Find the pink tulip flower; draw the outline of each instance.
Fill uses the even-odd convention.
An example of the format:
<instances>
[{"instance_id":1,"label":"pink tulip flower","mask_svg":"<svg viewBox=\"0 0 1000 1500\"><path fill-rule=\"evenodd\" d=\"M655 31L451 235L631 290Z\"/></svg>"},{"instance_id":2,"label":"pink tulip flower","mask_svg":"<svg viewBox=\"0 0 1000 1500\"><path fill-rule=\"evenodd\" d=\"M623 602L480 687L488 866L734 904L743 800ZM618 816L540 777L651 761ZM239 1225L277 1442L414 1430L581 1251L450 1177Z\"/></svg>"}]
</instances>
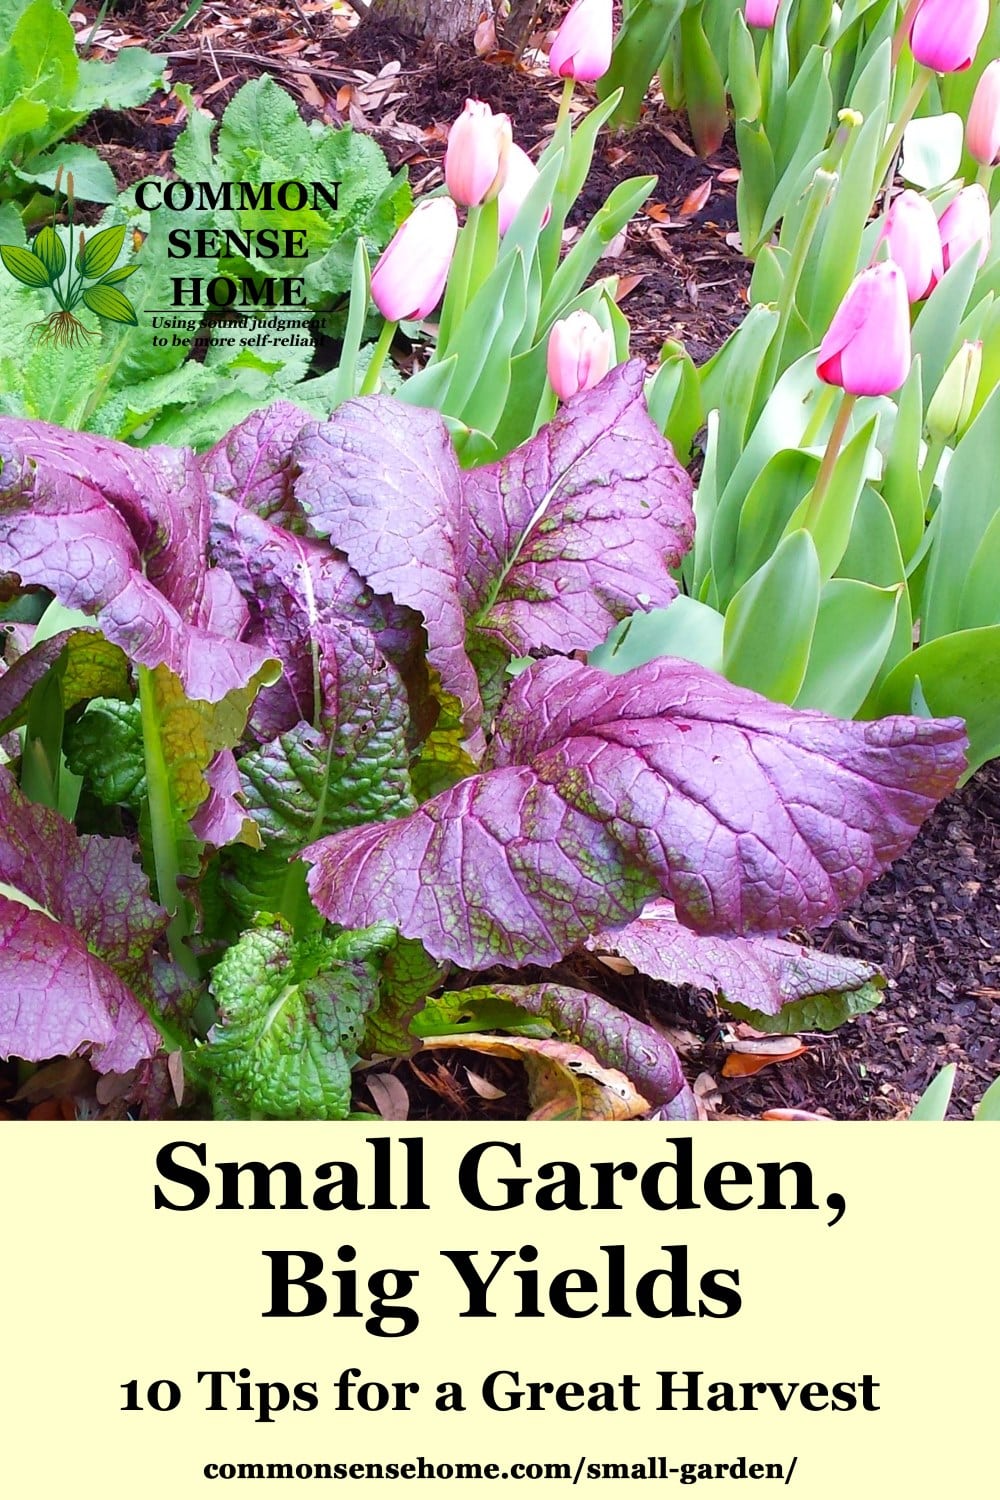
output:
<instances>
[{"instance_id":1,"label":"pink tulip flower","mask_svg":"<svg viewBox=\"0 0 1000 1500\"><path fill-rule=\"evenodd\" d=\"M981 267L988 257L991 241L990 206L985 189L979 184L972 184L959 192L942 214L938 224L942 247L943 268L946 272L970 247L978 242L980 249L977 265Z\"/></svg>"},{"instance_id":2,"label":"pink tulip flower","mask_svg":"<svg viewBox=\"0 0 1000 1500\"><path fill-rule=\"evenodd\" d=\"M457 210L451 198L439 197L421 201L400 227L375 266L371 279L371 296L383 317L393 322L427 317L441 300L454 252L458 230Z\"/></svg>"},{"instance_id":3,"label":"pink tulip flower","mask_svg":"<svg viewBox=\"0 0 1000 1500\"><path fill-rule=\"evenodd\" d=\"M936 72L962 71L971 65L988 23L991 0L922 0L911 22L909 37L911 50L916 61Z\"/></svg>"},{"instance_id":4,"label":"pink tulip flower","mask_svg":"<svg viewBox=\"0 0 1000 1500\"><path fill-rule=\"evenodd\" d=\"M977 84L968 115L966 127L966 143L970 153L976 161L985 166L994 166L1000 163L1000 59L994 59L986 67Z\"/></svg>"},{"instance_id":5,"label":"pink tulip flower","mask_svg":"<svg viewBox=\"0 0 1000 1500\"><path fill-rule=\"evenodd\" d=\"M908 299L912 304L926 297L943 274L942 248L936 215L928 201L913 190L907 189L894 200L886 216L878 244L887 243L889 256L902 270L905 280Z\"/></svg>"},{"instance_id":6,"label":"pink tulip flower","mask_svg":"<svg viewBox=\"0 0 1000 1500\"><path fill-rule=\"evenodd\" d=\"M751 27L770 29L774 24L780 0L746 0L744 13L746 24Z\"/></svg>"},{"instance_id":7,"label":"pink tulip flower","mask_svg":"<svg viewBox=\"0 0 1000 1500\"><path fill-rule=\"evenodd\" d=\"M469 98L462 113L450 127L443 171L448 191L456 202L469 207L479 205L497 197L505 181L507 160L512 142L511 124L507 114L495 114L487 104Z\"/></svg>"},{"instance_id":8,"label":"pink tulip flower","mask_svg":"<svg viewBox=\"0 0 1000 1500\"><path fill-rule=\"evenodd\" d=\"M876 396L894 393L905 381L911 362L910 318L904 273L891 259L862 271L847 291L820 346L817 363L817 373L821 379L855 395Z\"/></svg>"},{"instance_id":9,"label":"pink tulip flower","mask_svg":"<svg viewBox=\"0 0 1000 1500\"><path fill-rule=\"evenodd\" d=\"M556 76L573 78L579 81L595 81L604 75L610 66L613 44L613 0L575 0L559 28L549 54L549 68Z\"/></svg>"},{"instance_id":10,"label":"pink tulip flower","mask_svg":"<svg viewBox=\"0 0 1000 1500\"><path fill-rule=\"evenodd\" d=\"M539 174L537 168L523 149L516 144L512 144L508 158L506 178L498 198L499 220L499 231L502 236L512 223L524 200L537 180ZM551 204L545 208L542 224L546 224L551 216Z\"/></svg>"},{"instance_id":11,"label":"pink tulip flower","mask_svg":"<svg viewBox=\"0 0 1000 1500\"><path fill-rule=\"evenodd\" d=\"M614 338L610 330L604 330L592 315L582 310L576 310L565 319L554 322L550 333L547 351L547 371L549 380L558 397L564 401L596 385L609 372L614 356Z\"/></svg>"}]
</instances>

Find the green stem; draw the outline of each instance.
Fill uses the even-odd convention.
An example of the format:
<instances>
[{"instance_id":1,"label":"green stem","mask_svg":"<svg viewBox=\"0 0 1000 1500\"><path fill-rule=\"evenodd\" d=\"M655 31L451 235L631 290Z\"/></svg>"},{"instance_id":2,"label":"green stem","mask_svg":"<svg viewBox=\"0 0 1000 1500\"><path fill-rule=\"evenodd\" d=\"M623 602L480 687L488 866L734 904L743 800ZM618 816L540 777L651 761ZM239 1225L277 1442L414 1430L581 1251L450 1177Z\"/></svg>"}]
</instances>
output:
<instances>
[{"instance_id":1,"label":"green stem","mask_svg":"<svg viewBox=\"0 0 1000 1500\"><path fill-rule=\"evenodd\" d=\"M172 813L167 762L155 697L152 672L149 668L138 666L140 705L152 847L158 899L171 915L167 931L167 941L173 959L188 977L196 980L200 977L197 963L186 942L190 927L190 914L188 904L179 887L180 859Z\"/></svg>"},{"instance_id":2,"label":"green stem","mask_svg":"<svg viewBox=\"0 0 1000 1500\"><path fill-rule=\"evenodd\" d=\"M32 802L58 810L60 785L61 749L64 720L61 668L57 665L50 668L32 690L29 697L22 755L20 782L23 793Z\"/></svg>"},{"instance_id":3,"label":"green stem","mask_svg":"<svg viewBox=\"0 0 1000 1500\"><path fill-rule=\"evenodd\" d=\"M818 435L832 408L836 398L836 388L824 382L814 403L812 414L801 438L798 446L802 448L809 448L816 442Z\"/></svg>"},{"instance_id":4,"label":"green stem","mask_svg":"<svg viewBox=\"0 0 1000 1500\"><path fill-rule=\"evenodd\" d=\"M981 164L978 167L975 180L989 195L994 169L994 164Z\"/></svg>"},{"instance_id":5,"label":"green stem","mask_svg":"<svg viewBox=\"0 0 1000 1500\"><path fill-rule=\"evenodd\" d=\"M934 482L943 452L946 445L945 441L929 437L927 443L924 459L920 472L921 491L925 512L929 504Z\"/></svg>"},{"instance_id":6,"label":"green stem","mask_svg":"<svg viewBox=\"0 0 1000 1500\"><path fill-rule=\"evenodd\" d=\"M893 38L891 53L891 65L894 69L907 42L912 23L922 0L909 0L903 16Z\"/></svg>"},{"instance_id":7,"label":"green stem","mask_svg":"<svg viewBox=\"0 0 1000 1500\"><path fill-rule=\"evenodd\" d=\"M563 90L558 109L555 130L558 131L560 127L568 118L576 81L570 76L563 79Z\"/></svg>"},{"instance_id":8,"label":"green stem","mask_svg":"<svg viewBox=\"0 0 1000 1500\"><path fill-rule=\"evenodd\" d=\"M359 392L361 396L370 395L375 391L384 361L399 323L386 319L384 323Z\"/></svg>"},{"instance_id":9,"label":"green stem","mask_svg":"<svg viewBox=\"0 0 1000 1500\"><path fill-rule=\"evenodd\" d=\"M448 276L447 285L441 315L434 359L438 362L444 357L453 332L459 324L468 299L468 291L479 216L482 209L478 206L472 206L468 210L466 223L460 231Z\"/></svg>"},{"instance_id":10,"label":"green stem","mask_svg":"<svg viewBox=\"0 0 1000 1500\"><path fill-rule=\"evenodd\" d=\"M932 71L920 65L902 109L899 118L895 123L884 147L876 169L873 203L878 197L883 185L887 183L896 155L904 134L933 76Z\"/></svg>"},{"instance_id":11,"label":"green stem","mask_svg":"<svg viewBox=\"0 0 1000 1500\"><path fill-rule=\"evenodd\" d=\"M772 348L779 357L794 307L797 289L824 207L837 180L836 173L820 168L815 172L809 191L809 198L793 248L787 272L783 280L778 303L778 322Z\"/></svg>"},{"instance_id":12,"label":"green stem","mask_svg":"<svg viewBox=\"0 0 1000 1500\"><path fill-rule=\"evenodd\" d=\"M808 503L803 524L806 530L813 531L822 511L823 503L831 481L837 460L857 398L855 394L845 391L827 443L816 482Z\"/></svg>"}]
</instances>

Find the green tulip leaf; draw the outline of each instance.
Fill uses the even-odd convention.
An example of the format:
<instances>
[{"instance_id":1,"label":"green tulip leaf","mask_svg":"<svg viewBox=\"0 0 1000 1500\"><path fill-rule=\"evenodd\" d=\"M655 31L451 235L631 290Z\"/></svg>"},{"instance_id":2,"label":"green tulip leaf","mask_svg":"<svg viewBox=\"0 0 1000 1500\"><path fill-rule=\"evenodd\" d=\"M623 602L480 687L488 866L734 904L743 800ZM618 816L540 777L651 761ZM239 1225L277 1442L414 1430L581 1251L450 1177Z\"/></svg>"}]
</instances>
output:
<instances>
[{"instance_id":1,"label":"green tulip leaf","mask_svg":"<svg viewBox=\"0 0 1000 1500\"><path fill-rule=\"evenodd\" d=\"M794 702L796 707L818 709L842 718L854 718L875 680L893 637L903 584L884 589L853 579L834 578L823 587L805 679Z\"/></svg>"},{"instance_id":2,"label":"green tulip leaf","mask_svg":"<svg viewBox=\"0 0 1000 1500\"><path fill-rule=\"evenodd\" d=\"M918 679L924 702L934 717L963 716L969 738L968 765L963 782L985 761L1000 755L1000 696L996 690L1000 677L1000 624L950 633L922 645L897 665L881 685L876 706L878 716L912 712L914 686Z\"/></svg>"},{"instance_id":3,"label":"green tulip leaf","mask_svg":"<svg viewBox=\"0 0 1000 1500\"><path fill-rule=\"evenodd\" d=\"M793 703L806 674L819 605L820 591L820 564L812 537L800 528L784 538L770 559L739 590L726 611L723 641L723 669L728 681L753 689L776 702Z\"/></svg>"}]
</instances>

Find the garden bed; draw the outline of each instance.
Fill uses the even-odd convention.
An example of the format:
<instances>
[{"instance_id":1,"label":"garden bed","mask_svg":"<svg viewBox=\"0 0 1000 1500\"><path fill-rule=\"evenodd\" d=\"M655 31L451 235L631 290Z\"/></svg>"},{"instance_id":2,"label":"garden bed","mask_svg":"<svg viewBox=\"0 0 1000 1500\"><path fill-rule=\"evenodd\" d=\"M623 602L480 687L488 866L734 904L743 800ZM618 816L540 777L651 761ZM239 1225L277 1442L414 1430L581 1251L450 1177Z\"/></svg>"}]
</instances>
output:
<instances>
[{"instance_id":1,"label":"garden bed","mask_svg":"<svg viewBox=\"0 0 1000 1500\"><path fill-rule=\"evenodd\" d=\"M699 992L675 991L637 975L610 974L591 959L572 968L572 979L669 1032L708 1115L753 1117L774 1108L817 1110L839 1119L903 1118L941 1065L958 1064L951 1112L967 1117L1000 1066L1000 772L994 762L940 806L906 855L851 908L812 940L825 949L879 964L890 982L882 1005L832 1034L804 1034L802 1054L739 1079L724 1076L730 1020ZM447 126L471 95L511 114L517 140L532 153L552 128L559 85L539 70L416 47L321 4L303 4L312 35L305 33L298 10L239 2L223 9L207 3L184 33L165 39L175 6L117 7L101 33L112 46L125 39L168 54L171 80L186 83L215 114L249 77L270 71L297 98L304 116L371 131L394 167L405 164L415 187L423 191L439 183ZM745 315L749 269L734 242L736 158L729 141L707 162L693 154L682 119L655 108L633 134L603 137L576 216L583 224L616 183L641 172L656 173L658 182L644 210L599 264L597 274L620 277L620 303L632 324L632 349L653 369L664 340L682 340L696 362L712 354ZM355 1106L400 1118L518 1118L524 1115L523 1075L517 1064L455 1051L378 1065L357 1075ZM174 97L159 95L143 108L92 117L80 138L96 146L123 186L148 172L163 171L184 116ZM92 1098L92 1112L115 1113L116 1100L100 1097L85 1063L42 1072L15 1103L15 1071L0 1072L0 1114L59 1114L61 1099Z\"/></svg>"}]
</instances>

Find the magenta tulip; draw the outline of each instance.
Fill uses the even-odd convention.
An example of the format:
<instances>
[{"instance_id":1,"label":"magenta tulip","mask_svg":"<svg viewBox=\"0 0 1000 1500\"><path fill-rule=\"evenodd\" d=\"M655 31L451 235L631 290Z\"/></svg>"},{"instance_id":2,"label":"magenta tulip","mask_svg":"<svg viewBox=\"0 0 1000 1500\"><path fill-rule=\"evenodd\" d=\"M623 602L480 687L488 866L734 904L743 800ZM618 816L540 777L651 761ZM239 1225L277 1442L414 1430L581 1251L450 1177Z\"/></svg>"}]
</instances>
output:
<instances>
[{"instance_id":1,"label":"magenta tulip","mask_svg":"<svg viewBox=\"0 0 1000 1500\"><path fill-rule=\"evenodd\" d=\"M468 99L463 111L450 128L444 163L445 180L450 194L457 203L470 207L479 205L497 197L505 181L507 160L512 140L510 119L506 114L495 114L486 103Z\"/></svg>"},{"instance_id":2,"label":"magenta tulip","mask_svg":"<svg viewBox=\"0 0 1000 1500\"><path fill-rule=\"evenodd\" d=\"M911 22L909 37L911 50L915 59L924 66L936 72L962 71L971 65L989 20L990 0L922 0Z\"/></svg>"},{"instance_id":3,"label":"magenta tulip","mask_svg":"<svg viewBox=\"0 0 1000 1500\"><path fill-rule=\"evenodd\" d=\"M980 268L985 262L989 253L991 241L990 206L985 189L980 184L972 184L959 192L942 214L938 226L942 247L943 268L946 272L972 246L979 242L980 248L977 264Z\"/></svg>"},{"instance_id":4,"label":"magenta tulip","mask_svg":"<svg viewBox=\"0 0 1000 1500\"><path fill-rule=\"evenodd\" d=\"M506 232L538 177L538 170L525 151L516 144L512 144L508 158L506 178L498 199L499 221L499 231L501 235ZM542 224L547 223L551 215L551 204L545 208Z\"/></svg>"},{"instance_id":5,"label":"magenta tulip","mask_svg":"<svg viewBox=\"0 0 1000 1500\"><path fill-rule=\"evenodd\" d=\"M994 59L986 67L977 84L970 108L966 126L966 142L970 153L976 161L985 166L994 166L1000 163L1000 59Z\"/></svg>"},{"instance_id":6,"label":"magenta tulip","mask_svg":"<svg viewBox=\"0 0 1000 1500\"><path fill-rule=\"evenodd\" d=\"M911 303L919 301L927 296L943 273L942 247L935 213L928 201L913 190L907 189L894 200L886 216L878 244L887 243L889 256L902 270L905 280L908 298Z\"/></svg>"},{"instance_id":7,"label":"magenta tulip","mask_svg":"<svg viewBox=\"0 0 1000 1500\"><path fill-rule=\"evenodd\" d=\"M426 318L440 301L449 271L458 233L457 209L449 197L422 200L400 227L377 263L371 277L371 296L383 317L392 322Z\"/></svg>"},{"instance_id":8,"label":"magenta tulip","mask_svg":"<svg viewBox=\"0 0 1000 1500\"><path fill-rule=\"evenodd\" d=\"M558 397L564 401L596 385L609 372L614 356L614 338L611 332L602 328L593 315L578 309L565 319L554 322L550 333L547 351L547 371L550 382Z\"/></svg>"},{"instance_id":9,"label":"magenta tulip","mask_svg":"<svg viewBox=\"0 0 1000 1500\"><path fill-rule=\"evenodd\" d=\"M847 291L820 346L817 363L817 373L821 379L854 395L874 396L892 394L904 383L911 363L910 319L905 277L902 270L890 259L860 273Z\"/></svg>"},{"instance_id":10,"label":"magenta tulip","mask_svg":"<svg viewBox=\"0 0 1000 1500\"><path fill-rule=\"evenodd\" d=\"M746 0L744 13L747 26L765 29L770 29L774 24L780 0Z\"/></svg>"},{"instance_id":11,"label":"magenta tulip","mask_svg":"<svg viewBox=\"0 0 1000 1500\"><path fill-rule=\"evenodd\" d=\"M602 77L610 66L613 44L613 0L575 0L558 30L549 54L549 68L555 75L580 81L594 81Z\"/></svg>"}]
</instances>

